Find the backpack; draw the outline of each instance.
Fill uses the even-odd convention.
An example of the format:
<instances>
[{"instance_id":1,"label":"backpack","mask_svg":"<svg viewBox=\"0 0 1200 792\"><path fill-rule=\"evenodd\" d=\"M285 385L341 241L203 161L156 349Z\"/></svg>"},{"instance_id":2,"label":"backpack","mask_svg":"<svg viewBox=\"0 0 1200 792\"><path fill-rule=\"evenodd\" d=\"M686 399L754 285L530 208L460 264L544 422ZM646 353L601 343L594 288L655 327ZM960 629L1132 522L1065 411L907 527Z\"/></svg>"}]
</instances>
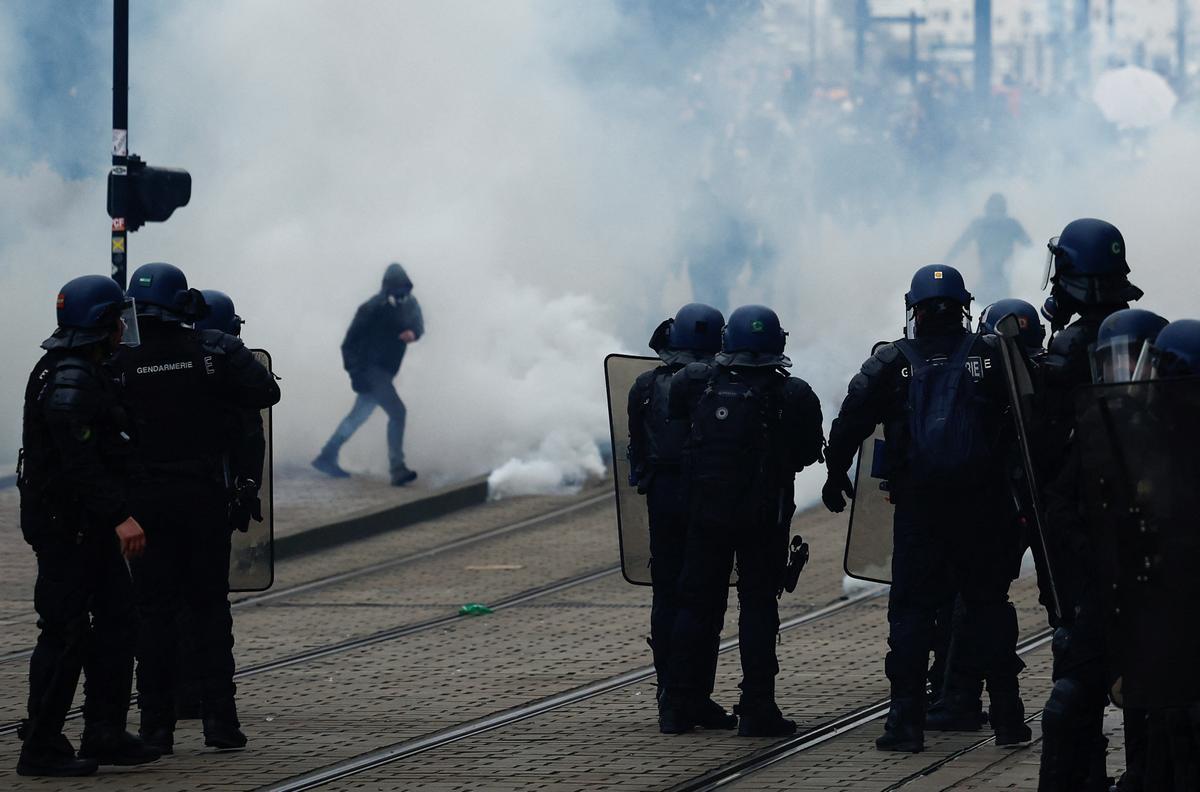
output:
<instances>
[{"instance_id":1,"label":"backpack","mask_svg":"<svg viewBox=\"0 0 1200 792\"><path fill-rule=\"evenodd\" d=\"M908 390L908 408L909 432L907 452L907 470L910 482L918 486L939 486L971 479L986 465L992 450L985 427L977 385L966 365L968 357L978 336L969 332L946 362L932 362L924 358L910 341L902 340L895 343L910 364L911 374Z\"/></svg>"},{"instance_id":2,"label":"backpack","mask_svg":"<svg viewBox=\"0 0 1200 792\"><path fill-rule=\"evenodd\" d=\"M769 434L773 425L770 401L767 394L753 387L734 371L715 366L691 414L691 433L688 440L688 462L690 478L696 484L710 490L710 494L745 495L769 462Z\"/></svg>"}]
</instances>

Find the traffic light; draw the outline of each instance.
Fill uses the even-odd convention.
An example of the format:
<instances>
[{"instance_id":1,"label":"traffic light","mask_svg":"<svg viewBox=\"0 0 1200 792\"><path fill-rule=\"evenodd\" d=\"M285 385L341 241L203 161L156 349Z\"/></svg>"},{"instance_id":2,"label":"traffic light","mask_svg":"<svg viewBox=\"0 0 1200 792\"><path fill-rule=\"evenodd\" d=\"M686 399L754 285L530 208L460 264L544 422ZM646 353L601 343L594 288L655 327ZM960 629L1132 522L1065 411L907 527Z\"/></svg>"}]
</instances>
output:
<instances>
[{"instance_id":1,"label":"traffic light","mask_svg":"<svg viewBox=\"0 0 1200 792\"><path fill-rule=\"evenodd\" d=\"M124 218L124 231L134 232L147 222L161 222L167 220L177 208L188 204L191 192L191 178L189 172L180 169L147 166L137 155L129 155L125 166L115 166L110 173L108 181L107 210L110 217L115 219Z\"/></svg>"}]
</instances>

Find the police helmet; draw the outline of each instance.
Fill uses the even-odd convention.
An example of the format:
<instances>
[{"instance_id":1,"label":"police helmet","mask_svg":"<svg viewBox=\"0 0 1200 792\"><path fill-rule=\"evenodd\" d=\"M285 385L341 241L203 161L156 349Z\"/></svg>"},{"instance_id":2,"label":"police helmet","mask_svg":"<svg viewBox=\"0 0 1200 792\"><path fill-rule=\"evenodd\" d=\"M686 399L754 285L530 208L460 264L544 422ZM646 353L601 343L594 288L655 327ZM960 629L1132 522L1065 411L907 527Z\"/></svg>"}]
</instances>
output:
<instances>
[{"instance_id":1,"label":"police helmet","mask_svg":"<svg viewBox=\"0 0 1200 792\"><path fill-rule=\"evenodd\" d=\"M721 349L721 335L725 317L716 308L700 303L689 303L681 308L673 318L668 318L657 326L648 344L666 363L687 363L710 358Z\"/></svg>"},{"instance_id":2,"label":"police helmet","mask_svg":"<svg viewBox=\"0 0 1200 792\"><path fill-rule=\"evenodd\" d=\"M937 299L949 300L968 308L973 299L972 295L967 291L962 275L953 267L936 264L919 268L912 278L909 291L905 295L906 307L910 308L926 300Z\"/></svg>"},{"instance_id":3,"label":"police helmet","mask_svg":"<svg viewBox=\"0 0 1200 792\"><path fill-rule=\"evenodd\" d=\"M1200 375L1200 320L1190 319L1181 319L1170 323L1158 333L1157 338L1152 342L1149 355L1150 363L1149 378L1174 378ZM1139 375L1144 369L1144 363L1139 365Z\"/></svg>"},{"instance_id":4,"label":"police helmet","mask_svg":"<svg viewBox=\"0 0 1200 792\"><path fill-rule=\"evenodd\" d=\"M1037 310L1033 305L1021 299L1007 298L995 302L987 306L980 315L979 331L995 335L997 322L1009 315L1016 315L1020 329L1019 337L1022 345L1030 352L1041 352L1046 334L1045 328L1039 318Z\"/></svg>"},{"instance_id":5,"label":"police helmet","mask_svg":"<svg viewBox=\"0 0 1200 792\"><path fill-rule=\"evenodd\" d=\"M722 365L743 366L791 366L790 360L783 355L787 334L781 327L777 314L770 308L760 305L747 305L735 309L731 314L722 332L722 347L715 360Z\"/></svg>"},{"instance_id":6,"label":"police helmet","mask_svg":"<svg viewBox=\"0 0 1200 792\"><path fill-rule=\"evenodd\" d=\"M1060 235L1051 238L1047 244L1048 250L1042 288L1053 282L1056 291L1066 294L1083 305L1110 305L1134 301L1143 296L1143 292L1128 281L1127 275L1130 271L1126 258L1125 242L1120 231L1108 222L1093 218L1081 218L1068 223Z\"/></svg>"},{"instance_id":7,"label":"police helmet","mask_svg":"<svg viewBox=\"0 0 1200 792\"><path fill-rule=\"evenodd\" d=\"M140 315L154 316L165 321L176 322L193 322L206 317L208 309L199 290L189 289L186 277L180 269L168 263L158 262L141 265L130 277L128 295L135 300Z\"/></svg>"},{"instance_id":8,"label":"police helmet","mask_svg":"<svg viewBox=\"0 0 1200 792\"><path fill-rule=\"evenodd\" d=\"M205 302L209 309L208 315L195 323L196 330L215 329L230 335L239 336L243 321L241 317L237 315L233 301L226 293L216 290L200 290Z\"/></svg>"},{"instance_id":9,"label":"police helmet","mask_svg":"<svg viewBox=\"0 0 1200 792\"><path fill-rule=\"evenodd\" d=\"M1124 309L1109 315L1100 325L1096 342L1091 352L1093 381L1099 383L1129 382L1133 377L1145 344L1153 344L1162 329L1169 324L1166 319L1150 311L1139 309Z\"/></svg>"},{"instance_id":10,"label":"police helmet","mask_svg":"<svg viewBox=\"0 0 1200 792\"><path fill-rule=\"evenodd\" d=\"M57 331L41 345L46 349L59 348L73 348L101 341L123 326L122 341L131 346L138 342L136 316L133 302L113 279L99 275L85 275L71 280L60 289L56 299Z\"/></svg>"}]
</instances>

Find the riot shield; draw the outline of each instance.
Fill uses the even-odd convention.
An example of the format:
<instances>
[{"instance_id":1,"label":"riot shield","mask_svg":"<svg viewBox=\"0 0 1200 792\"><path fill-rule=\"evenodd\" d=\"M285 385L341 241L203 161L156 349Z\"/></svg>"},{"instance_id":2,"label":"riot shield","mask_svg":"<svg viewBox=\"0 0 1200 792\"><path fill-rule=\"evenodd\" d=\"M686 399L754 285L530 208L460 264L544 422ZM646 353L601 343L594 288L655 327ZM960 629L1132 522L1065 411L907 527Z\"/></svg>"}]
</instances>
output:
<instances>
[{"instance_id":1,"label":"riot shield","mask_svg":"<svg viewBox=\"0 0 1200 792\"><path fill-rule=\"evenodd\" d=\"M230 591L263 591L269 589L273 582L273 504L272 421L271 408L261 411L266 448L259 495L262 507L263 522L251 520L247 532L233 531L232 536L229 575ZM272 365L270 354L264 350L254 348L252 352L258 362L270 372Z\"/></svg>"},{"instance_id":2,"label":"riot shield","mask_svg":"<svg viewBox=\"0 0 1200 792\"><path fill-rule=\"evenodd\" d=\"M1200 378L1096 385L1081 389L1076 396L1077 425L1075 434L1081 467L1081 492L1091 534L1097 539L1095 574L1100 578L1098 589L1107 595L1104 603L1115 664L1122 675L1124 706L1149 709L1192 705L1200 698L1200 629L1200 532L1197 521L1200 509Z\"/></svg>"},{"instance_id":3,"label":"riot shield","mask_svg":"<svg viewBox=\"0 0 1200 792\"><path fill-rule=\"evenodd\" d=\"M887 481L883 476L886 469L886 449L882 427L877 427L876 432L862 444L858 456L855 477L855 496L852 501L844 561L844 569L847 575L861 580L890 584L893 543L893 525L894 507L890 500Z\"/></svg>"},{"instance_id":4,"label":"riot shield","mask_svg":"<svg viewBox=\"0 0 1200 792\"><path fill-rule=\"evenodd\" d=\"M612 471L616 493L617 519L623 575L628 582L639 585L651 585L650 567L649 519L645 497L629 484L630 465L627 456L629 442L628 403L629 392L638 376L662 364L659 358L612 354L606 357L604 362L613 456Z\"/></svg>"},{"instance_id":5,"label":"riot shield","mask_svg":"<svg viewBox=\"0 0 1200 792\"><path fill-rule=\"evenodd\" d=\"M1061 620L1063 611L1053 570L1053 564L1047 541L1043 510L1041 504L1041 493L1029 435L1029 409L1033 396L1032 380L1019 347L1020 331L1019 318L1014 314L1009 314L998 321L995 325L1013 420L1027 489L1026 493L1040 550L1039 585L1045 584L1049 589L1055 615ZM1044 570L1045 581L1040 579Z\"/></svg>"}]
</instances>

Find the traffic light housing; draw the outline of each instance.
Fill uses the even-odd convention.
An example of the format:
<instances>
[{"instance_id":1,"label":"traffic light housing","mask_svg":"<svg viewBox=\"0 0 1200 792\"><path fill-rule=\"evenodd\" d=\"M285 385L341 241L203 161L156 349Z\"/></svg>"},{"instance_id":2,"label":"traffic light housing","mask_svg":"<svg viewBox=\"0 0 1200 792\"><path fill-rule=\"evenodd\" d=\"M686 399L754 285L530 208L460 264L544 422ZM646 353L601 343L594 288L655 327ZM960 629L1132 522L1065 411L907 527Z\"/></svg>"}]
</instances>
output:
<instances>
[{"instance_id":1,"label":"traffic light housing","mask_svg":"<svg viewBox=\"0 0 1200 792\"><path fill-rule=\"evenodd\" d=\"M137 155L129 155L124 174L120 166L112 168L108 181L107 209L110 218L124 218L125 231L135 231L147 222L162 222L170 218L176 208L187 205L191 195L191 178L189 173L182 169L147 166Z\"/></svg>"}]
</instances>

